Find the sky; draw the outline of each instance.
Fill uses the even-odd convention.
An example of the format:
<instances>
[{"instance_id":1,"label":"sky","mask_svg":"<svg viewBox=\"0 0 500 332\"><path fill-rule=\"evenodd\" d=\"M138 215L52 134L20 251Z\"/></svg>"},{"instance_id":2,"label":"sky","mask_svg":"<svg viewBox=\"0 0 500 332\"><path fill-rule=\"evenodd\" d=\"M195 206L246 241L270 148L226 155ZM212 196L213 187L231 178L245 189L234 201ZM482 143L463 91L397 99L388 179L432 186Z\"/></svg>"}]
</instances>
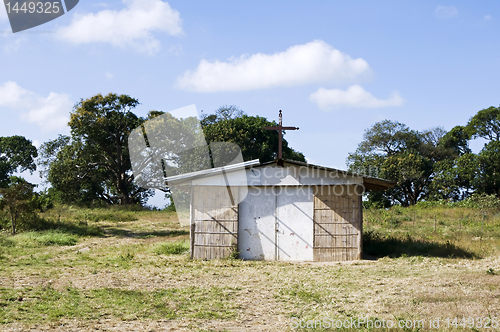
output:
<instances>
[{"instance_id":1,"label":"sky","mask_svg":"<svg viewBox=\"0 0 500 332\"><path fill-rule=\"evenodd\" d=\"M313 1L165 1L157 0L91 1L81 1L73 10L46 24L13 35L4 8L0 8L0 136L23 135L37 145L69 132L67 121L75 103L99 93L106 94L110 92L130 95L142 103L134 110L137 115L144 116L151 110L169 111L193 104L205 113L212 113L221 105L236 105L246 113L277 120L279 110L283 110L283 125L300 127L300 131L288 131L285 136L291 147L303 153L309 163L345 169L348 154L355 151L366 129L385 119L401 122L416 130L424 130L439 126L447 130L466 123L479 110L500 104L498 78L500 70L500 2L494 1ZM31 182L40 183L41 179L36 175L25 175ZM474 141L471 148L479 150L483 143Z\"/></svg>"}]
</instances>

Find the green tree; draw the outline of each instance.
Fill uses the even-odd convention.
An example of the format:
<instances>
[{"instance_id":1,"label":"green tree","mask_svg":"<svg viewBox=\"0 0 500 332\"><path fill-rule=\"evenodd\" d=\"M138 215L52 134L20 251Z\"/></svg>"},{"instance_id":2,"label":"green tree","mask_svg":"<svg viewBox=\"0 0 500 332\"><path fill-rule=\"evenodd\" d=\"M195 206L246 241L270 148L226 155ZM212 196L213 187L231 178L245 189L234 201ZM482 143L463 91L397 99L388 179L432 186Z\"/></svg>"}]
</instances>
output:
<instances>
[{"instance_id":1,"label":"green tree","mask_svg":"<svg viewBox=\"0 0 500 332\"><path fill-rule=\"evenodd\" d=\"M130 96L111 93L105 96L99 94L76 104L70 118L69 125L71 129L71 136L61 136L55 140L43 144L41 148L42 159L41 163L45 168L44 173L54 189L60 192L63 199L68 202L88 204L97 202L126 205L130 204L143 203L150 193L134 184L128 148L128 136L131 131L143 123L144 119L136 116L132 111L140 102Z\"/></svg>"},{"instance_id":2,"label":"green tree","mask_svg":"<svg viewBox=\"0 0 500 332\"><path fill-rule=\"evenodd\" d=\"M151 111L148 115L148 121L142 126L133 131L129 138L129 145L132 167L137 176L135 180L145 187L152 188L168 192L168 188L165 185L165 177L188 173L205 169L211 168L209 152L198 117L175 118L172 114L159 111Z\"/></svg>"},{"instance_id":3,"label":"green tree","mask_svg":"<svg viewBox=\"0 0 500 332\"><path fill-rule=\"evenodd\" d=\"M452 150L456 156L461 156L468 153L471 153L471 149L469 147L469 142L471 138L470 130L466 127L462 126L456 126L445 134L440 144L443 148Z\"/></svg>"},{"instance_id":4,"label":"green tree","mask_svg":"<svg viewBox=\"0 0 500 332\"><path fill-rule=\"evenodd\" d=\"M414 205L427 194L428 187L431 181L432 169L432 161L416 151L402 151L399 153L388 156L381 166L383 177L390 179L397 182L396 186L390 190L390 194L393 200L397 201L403 206Z\"/></svg>"},{"instance_id":5,"label":"green tree","mask_svg":"<svg viewBox=\"0 0 500 332\"><path fill-rule=\"evenodd\" d=\"M477 156L468 158L469 162L460 170L467 175L466 179L469 183L470 187L474 188L477 193L481 194L496 195L500 198L500 107L491 107L481 110L469 120L464 130L471 139L481 138L487 141L487 142Z\"/></svg>"},{"instance_id":6,"label":"green tree","mask_svg":"<svg viewBox=\"0 0 500 332\"><path fill-rule=\"evenodd\" d=\"M0 187L6 187L9 182L9 178L13 173L28 171L32 172L36 170L36 165L34 160L38 155L36 147L33 146L31 141L21 136L12 136L10 137L0 137Z\"/></svg>"},{"instance_id":7,"label":"green tree","mask_svg":"<svg viewBox=\"0 0 500 332\"><path fill-rule=\"evenodd\" d=\"M19 177L10 177L10 184L4 188L0 188L0 207L2 210L6 208L8 209L11 219L11 228L12 234L16 234L18 225L17 224L20 217L33 217L35 208L33 202L34 191L33 193L34 185Z\"/></svg>"},{"instance_id":8,"label":"green tree","mask_svg":"<svg viewBox=\"0 0 500 332\"><path fill-rule=\"evenodd\" d=\"M452 149L442 147L441 142L446 133L441 127L421 132L415 131L403 124L396 121L385 120L375 124L372 128L366 130L363 141L359 143L356 152L349 154L347 162L350 170L355 172L387 179L397 182L395 187L382 193L368 195L369 205L386 206L389 201L393 204L397 203L403 206L414 205L420 200L438 196L450 195L439 188L431 185L436 175L440 165L444 166L445 161L449 159Z\"/></svg>"},{"instance_id":9,"label":"green tree","mask_svg":"<svg viewBox=\"0 0 500 332\"><path fill-rule=\"evenodd\" d=\"M478 155L478 164L479 168L478 175L474 180L475 187L477 188L478 193L491 195L493 194L500 197L500 141L494 140L485 145Z\"/></svg>"},{"instance_id":10,"label":"green tree","mask_svg":"<svg viewBox=\"0 0 500 332\"><path fill-rule=\"evenodd\" d=\"M212 142L229 142L238 145L241 149L244 161L258 159L262 162L274 161L277 157L278 151L278 135L277 131L269 131L262 128L266 126L277 126L276 122L270 122L266 118L258 116L249 116L243 113L240 109L234 106L223 106L216 110L214 114L202 116L201 122L206 140L208 144ZM283 138L283 158L288 159L305 162L305 158L303 154L289 147L288 142Z\"/></svg>"},{"instance_id":11,"label":"green tree","mask_svg":"<svg viewBox=\"0 0 500 332\"><path fill-rule=\"evenodd\" d=\"M492 107L494 106L481 110L474 116L470 119L466 127L466 129L470 135L474 138L480 137L485 139L489 141L500 141L500 107Z\"/></svg>"}]
</instances>

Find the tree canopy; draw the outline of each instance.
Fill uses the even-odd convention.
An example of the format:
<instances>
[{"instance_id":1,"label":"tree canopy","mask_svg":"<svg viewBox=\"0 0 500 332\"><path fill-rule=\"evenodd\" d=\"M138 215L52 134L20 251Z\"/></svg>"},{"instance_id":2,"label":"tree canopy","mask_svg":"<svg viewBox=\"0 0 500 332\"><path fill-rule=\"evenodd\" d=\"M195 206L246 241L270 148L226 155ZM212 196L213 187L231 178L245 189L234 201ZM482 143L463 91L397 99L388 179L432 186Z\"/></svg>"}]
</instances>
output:
<instances>
[{"instance_id":1,"label":"tree canopy","mask_svg":"<svg viewBox=\"0 0 500 332\"><path fill-rule=\"evenodd\" d=\"M32 172L36 170L36 164L34 159L38 156L37 148L33 146L31 141L22 136L13 136L9 137L0 137L0 188L9 186L9 179L15 171L20 173L26 171Z\"/></svg>"},{"instance_id":2,"label":"tree canopy","mask_svg":"<svg viewBox=\"0 0 500 332\"><path fill-rule=\"evenodd\" d=\"M472 138L476 138L480 137L490 141L500 141L500 107L492 107L494 106L481 110L470 119L466 127L467 132Z\"/></svg>"},{"instance_id":3,"label":"tree canopy","mask_svg":"<svg viewBox=\"0 0 500 332\"><path fill-rule=\"evenodd\" d=\"M147 118L137 117L132 111L139 103L136 99L126 95L109 94L105 96L99 94L75 104L69 123L71 134L67 136L61 135L57 138L42 145L40 164L43 168L42 174L50 183L62 201L70 203L93 204L100 202L108 204L143 204L152 191L144 188L153 188L168 191L164 183L164 177L211 167L206 143L219 142L227 142L237 144L241 149L244 160L259 159L263 162L274 160L277 154L278 136L277 132L264 130L263 127L277 125L262 117L254 117L246 115L236 106L224 106L218 109L215 114L203 116L200 124L196 117L180 119L160 111L150 111ZM283 157L305 162L304 155L290 148L287 141L283 139ZM136 184L133 170L141 173L140 181ZM149 172L141 172L147 168Z\"/></svg>"},{"instance_id":4,"label":"tree canopy","mask_svg":"<svg viewBox=\"0 0 500 332\"><path fill-rule=\"evenodd\" d=\"M214 114L204 115L201 121L207 143L214 142L229 142L238 145L241 149L244 161L258 159L262 162L274 161L278 155L278 132L262 129L266 126L277 126L278 124L274 121L270 121L263 117L257 116L249 116L243 113L240 109L234 106L223 106L216 110ZM291 148L286 140L287 139L283 139L283 158L288 159L305 162L305 158L303 154Z\"/></svg>"},{"instance_id":5,"label":"tree canopy","mask_svg":"<svg viewBox=\"0 0 500 332\"><path fill-rule=\"evenodd\" d=\"M445 196L450 194L443 192L443 188L436 187L431 185L441 166L449 157L453 150L443 147L441 143L446 133L442 128L435 128L421 132L412 130L404 124L394 121L384 120L376 124L365 132L363 141L358 146L357 150L348 157L349 170L368 175L380 177L397 182L395 187L382 193L373 193L369 194L370 201L375 204L385 206L391 202L406 206L415 204L420 200L435 196Z\"/></svg>"},{"instance_id":6,"label":"tree canopy","mask_svg":"<svg viewBox=\"0 0 500 332\"><path fill-rule=\"evenodd\" d=\"M356 171L377 170L376 174L370 174L396 181L397 185L390 191L368 194L369 202L381 206L392 204L411 205L421 200L431 200L448 199L459 200L467 197L474 193L500 196L500 107L489 107L479 111L464 125L457 125L447 132L440 128L436 128L422 132L411 130L405 125L398 122L386 120L377 123L371 128L366 130L363 141L359 144L356 152L349 155L348 162L350 169ZM487 142L478 154L473 153L468 145L470 141L479 137Z\"/></svg>"},{"instance_id":7,"label":"tree canopy","mask_svg":"<svg viewBox=\"0 0 500 332\"><path fill-rule=\"evenodd\" d=\"M78 103L71 114L69 124L71 131L71 136L63 136L43 144L41 148L42 154L41 164L46 167L45 173L50 183L61 195L64 201L71 202L87 203L100 201L110 204L128 204L143 203L149 193L144 189L137 186L132 182L134 178L132 173L128 148L128 136L132 130L143 123L144 119L136 116L132 111L140 102L130 96L111 93L105 96L99 94Z\"/></svg>"},{"instance_id":8,"label":"tree canopy","mask_svg":"<svg viewBox=\"0 0 500 332\"><path fill-rule=\"evenodd\" d=\"M11 230L12 234L16 234L18 225L17 224L19 217L28 214L32 220L35 207L33 200L34 192L34 185L19 177L12 176L10 179L10 185L5 188L0 188L0 210L7 209L11 217Z\"/></svg>"},{"instance_id":9,"label":"tree canopy","mask_svg":"<svg viewBox=\"0 0 500 332\"><path fill-rule=\"evenodd\" d=\"M144 204L151 191L146 188L154 188L168 191L164 182L164 177L213 167L217 154L215 142L232 143L240 148L244 161L256 159L265 162L276 160L278 151L278 132L263 129L278 124L259 116L249 116L234 105L222 106L213 113L201 115L201 124L196 117L178 118L160 111L151 111L145 119L132 113L140 102L130 96L111 93L105 96L99 94L76 104L71 114L69 125L72 133L68 136L63 135L42 145L40 163L43 167L42 173L62 200L69 203ZM376 123L366 131L356 150L347 157L349 170L396 181L396 186L389 191L368 193L369 202L381 206L393 204L412 205L421 200L462 199L476 192L500 196L500 108L490 107L479 111L466 124L456 126L447 132L439 127L421 131L411 129L403 123L387 120ZM20 136L0 137L0 187L7 188L12 173L37 169L34 161L38 152L30 141ZM306 162L304 155L290 147L287 140L283 138L283 158ZM479 153L473 154L468 143L475 138L483 138L487 142ZM132 166L136 169L151 167L152 172L146 173L136 184ZM129 146L132 136L137 144ZM131 162L130 152L136 156Z\"/></svg>"}]
</instances>

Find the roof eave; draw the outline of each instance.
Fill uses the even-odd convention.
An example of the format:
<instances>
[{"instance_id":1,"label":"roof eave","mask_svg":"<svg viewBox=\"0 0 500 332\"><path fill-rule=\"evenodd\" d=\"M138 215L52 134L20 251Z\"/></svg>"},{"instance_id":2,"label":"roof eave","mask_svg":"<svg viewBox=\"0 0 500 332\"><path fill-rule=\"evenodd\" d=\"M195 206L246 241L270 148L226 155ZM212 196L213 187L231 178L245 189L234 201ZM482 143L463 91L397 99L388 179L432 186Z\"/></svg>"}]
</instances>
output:
<instances>
[{"instance_id":1,"label":"roof eave","mask_svg":"<svg viewBox=\"0 0 500 332\"><path fill-rule=\"evenodd\" d=\"M280 162L292 164L326 170L326 171L337 172L347 175L355 176L363 178L363 182L366 190L385 190L395 187L396 182L383 179L360 174L356 173L323 166L292 160L284 159L278 159L268 162L262 163L256 167L260 167L273 164L279 164Z\"/></svg>"}]
</instances>

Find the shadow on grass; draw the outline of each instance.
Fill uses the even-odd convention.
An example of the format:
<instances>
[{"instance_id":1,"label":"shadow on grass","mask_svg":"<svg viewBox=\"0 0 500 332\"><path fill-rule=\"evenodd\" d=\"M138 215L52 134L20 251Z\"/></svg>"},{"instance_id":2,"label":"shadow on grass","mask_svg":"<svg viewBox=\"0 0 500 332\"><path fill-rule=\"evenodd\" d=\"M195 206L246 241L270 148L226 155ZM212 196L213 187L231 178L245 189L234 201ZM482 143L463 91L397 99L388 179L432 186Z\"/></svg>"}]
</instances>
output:
<instances>
[{"instance_id":1,"label":"shadow on grass","mask_svg":"<svg viewBox=\"0 0 500 332\"><path fill-rule=\"evenodd\" d=\"M80 224L65 222L58 222L47 219L42 218L36 222L36 226L32 229L36 231L53 230L57 230L63 233L73 234L80 236L96 236L100 237L104 235L103 231L101 228L94 226L89 226L85 224Z\"/></svg>"},{"instance_id":2,"label":"shadow on grass","mask_svg":"<svg viewBox=\"0 0 500 332\"><path fill-rule=\"evenodd\" d=\"M408 235L405 237L385 236L373 231L369 231L363 234L363 251L366 259L374 259L388 256L394 258L404 256L424 256L431 257L454 258L482 258L473 252L461 248L449 242L441 243L418 239L414 239Z\"/></svg>"},{"instance_id":3,"label":"shadow on grass","mask_svg":"<svg viewBox=\"0 0 500 332\"><path fill-rule=\"evenodd\" d=\"M106 229L106 233L113 236L124 237L129 237L141 239L157 237L174 237L186 235L190 235L188 230L169 230L159 231L141 232L137 232L119 228L111 227L103 227Z\"/></svg>"}]
</instances>

